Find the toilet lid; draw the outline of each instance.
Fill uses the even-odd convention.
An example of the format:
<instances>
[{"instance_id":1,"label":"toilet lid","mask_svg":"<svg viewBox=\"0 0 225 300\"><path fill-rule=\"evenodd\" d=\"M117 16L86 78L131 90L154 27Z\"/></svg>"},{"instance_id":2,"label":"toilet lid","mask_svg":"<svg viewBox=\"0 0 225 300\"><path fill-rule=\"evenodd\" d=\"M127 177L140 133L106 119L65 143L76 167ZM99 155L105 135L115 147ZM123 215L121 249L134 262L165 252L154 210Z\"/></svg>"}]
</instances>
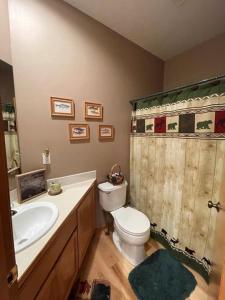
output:
<instances>
[{"instance_id":1,"label":"toilet lid","mask_svg":"<svg viewBox=\"0 0 225 300\"><path fill-rule=\"evenodd\" d=\"M104 192L110 192L123 188L125 186L127 186L127 181L124 181L122 184L118 185L114 185L109 182L105 182L98 185L98 189Z\"/></svg>"},{"instance_id":2,"label":"toilet lid","mask_svg":"<svg viewBox=\"0 0 225 300\"><path fill-rule=\"evenodd\" d=\"M133 208L129 207L123 207L113 212L113 215L116 223L121 229L122 230L132 235L139 235L144 233L150 229L150 222L146 215L139 211Z\"/></svg>"}]
</instances>

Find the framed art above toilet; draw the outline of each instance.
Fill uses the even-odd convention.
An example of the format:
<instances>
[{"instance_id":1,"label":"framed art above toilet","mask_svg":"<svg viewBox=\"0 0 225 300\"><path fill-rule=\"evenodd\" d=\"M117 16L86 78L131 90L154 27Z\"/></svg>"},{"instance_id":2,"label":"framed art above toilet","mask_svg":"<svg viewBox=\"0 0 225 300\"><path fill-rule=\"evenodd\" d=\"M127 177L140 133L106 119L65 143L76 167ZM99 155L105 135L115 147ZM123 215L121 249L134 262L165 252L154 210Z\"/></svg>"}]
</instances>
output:
<instances>
[{"instance_id":1,"label":"framed art above toilet","mask_svg":"<svg viewBox=\"0 0 225 300\"><path fill-rule=\"evenodd\" d=\"M69 124L69 137L70 141L89 140L90 138L90 129L88 124Z\"/></svg>"},{"instance_id":2,"label":"framed art above toilet","mask_svg":"<svg viewBox=\"0 0 225 300\"><path fill-rule=\"evenodd\" d=\"M51 116L54 117L75 117L75 107L74 102L72 99L68 99L56 97L51 97Z\"/></svg>"},{"instance_id":3,"label":"framed art above toilet","mask_svg":"<svg viewBox=\"0 0 225 300\"><path fill-rule=\"evenodd\" d=\"M111 125L99 125L99 140L112 141L114 138L114 127Z\"/></svg>"},{"instance_id":4,"label":"framed art above toilet","mask_svg":"<svg viewBox=\"0 0 225 300\"><path fill-rule=\"evenodd\" d=\"M87 102L85 102L85 119L88 120L97 120L101 121L103 118L103 108L102 104Z\"/></svg>"}]
</instances>

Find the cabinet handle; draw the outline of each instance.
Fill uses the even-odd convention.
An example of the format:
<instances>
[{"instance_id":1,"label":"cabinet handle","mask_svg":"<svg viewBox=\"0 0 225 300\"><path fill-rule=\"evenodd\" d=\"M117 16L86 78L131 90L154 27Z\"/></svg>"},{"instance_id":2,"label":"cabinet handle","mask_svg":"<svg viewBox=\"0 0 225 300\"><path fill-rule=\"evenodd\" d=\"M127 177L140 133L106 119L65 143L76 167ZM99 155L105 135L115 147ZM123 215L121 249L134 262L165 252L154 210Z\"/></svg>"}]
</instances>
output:
<instances>
[{"instance_id":1,"label":"cabinet handle","mask_svg":"<svg viewBox=\"0 0 225 300\"><path fill-rule=\"evenodd\" d=\"M8 287L10 288L15 282L17 280L18 276L18 269L16 264L11 270L7 276Z\"/></svg>"}]
</instances>

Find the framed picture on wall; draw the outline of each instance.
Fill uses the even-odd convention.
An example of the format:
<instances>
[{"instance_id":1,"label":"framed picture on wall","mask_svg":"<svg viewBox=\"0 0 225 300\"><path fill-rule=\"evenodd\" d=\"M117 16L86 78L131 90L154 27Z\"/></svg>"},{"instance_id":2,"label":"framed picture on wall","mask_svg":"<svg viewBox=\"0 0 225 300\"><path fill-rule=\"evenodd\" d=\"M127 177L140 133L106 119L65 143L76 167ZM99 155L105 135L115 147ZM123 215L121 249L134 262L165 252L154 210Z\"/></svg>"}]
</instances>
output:
<instances>
[{"instance_id":1,"label":"framed picture on wall","mask_svg":"<svg viewBox=\"0 0 225 300\"><path fill-rule=\"evenodd\" d=\"M92 120L90 119L97 120L102 120L103 118L103 109L102 104L87 102L85 102L85 119Z\"/></svg>"},{"instance_id":2,"label":"framed picture on wall","mask_svg":"<svg viewBox=\"0 0 225 300\"><path fill-rule=\"evenodd\" d=\"M16 182L17 186L18 202L22 203L26 201L43 193L47 192L47 185L46 180L45 169L39 169L41 170L37 170L22 174L16 175Z\"/></svg>"},{"instance_id":3,"label":"framed picture on wall","mask_svg":"<svg viewBox=\"0 0 225 300\"><path fill-rule=\"evenodd\" d=\"M56 117L74 117L75 115L75 107L74 102L72 99L68 99L55 97L51 97L51 116Z\"/></svg>"},{"instance_id":4,"label":"framed picture on wall","mask_svg":"<svg viewBox=\"0 0 225 300\"><path fill-rule=\"evenodd\" d=\"M111 125L99 125L99 140L113 140L114 138L114 133L115 135L114 129L115 128Z\"/></svg>"},{"instance_id":5,"label":"framed picture on wall","mask_svg":"<svg viewBox=\"0 0 225 300\"><path fill-rule=\"evenodd\" d=\"M88 140L90 139L90 129L88 124L69 124L69 137L71 141Z\"/></svg>"}]
</instances>

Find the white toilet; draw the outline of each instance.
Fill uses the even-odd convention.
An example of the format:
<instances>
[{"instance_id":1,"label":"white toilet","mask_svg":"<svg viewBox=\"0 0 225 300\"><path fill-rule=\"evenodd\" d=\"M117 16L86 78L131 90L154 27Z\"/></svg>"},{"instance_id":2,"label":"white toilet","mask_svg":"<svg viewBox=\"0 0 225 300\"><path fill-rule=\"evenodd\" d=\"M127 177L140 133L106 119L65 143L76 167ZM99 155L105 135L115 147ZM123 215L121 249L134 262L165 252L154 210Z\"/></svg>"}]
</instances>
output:
<instances>
[{"instance_id":1,"label":"white toilet","mask_svg":"<svg viewBox=\"0 0 225 300\"><path fill-rule=\"evenodd\" d=\"M122 185L115 186L108 182L103 183L98 185L100 193L100 204L104 210L110 212L114 219L114 225L113 240L115 245L130 262L134 265L136 265L143 261L145 257L145 253L144 244L149 240L150 234L150 222L146 215L139 211L133 208L129 207L123 207L126 202L126 196L127 182L125 181Z\"/></svg>"}]
</instances>

